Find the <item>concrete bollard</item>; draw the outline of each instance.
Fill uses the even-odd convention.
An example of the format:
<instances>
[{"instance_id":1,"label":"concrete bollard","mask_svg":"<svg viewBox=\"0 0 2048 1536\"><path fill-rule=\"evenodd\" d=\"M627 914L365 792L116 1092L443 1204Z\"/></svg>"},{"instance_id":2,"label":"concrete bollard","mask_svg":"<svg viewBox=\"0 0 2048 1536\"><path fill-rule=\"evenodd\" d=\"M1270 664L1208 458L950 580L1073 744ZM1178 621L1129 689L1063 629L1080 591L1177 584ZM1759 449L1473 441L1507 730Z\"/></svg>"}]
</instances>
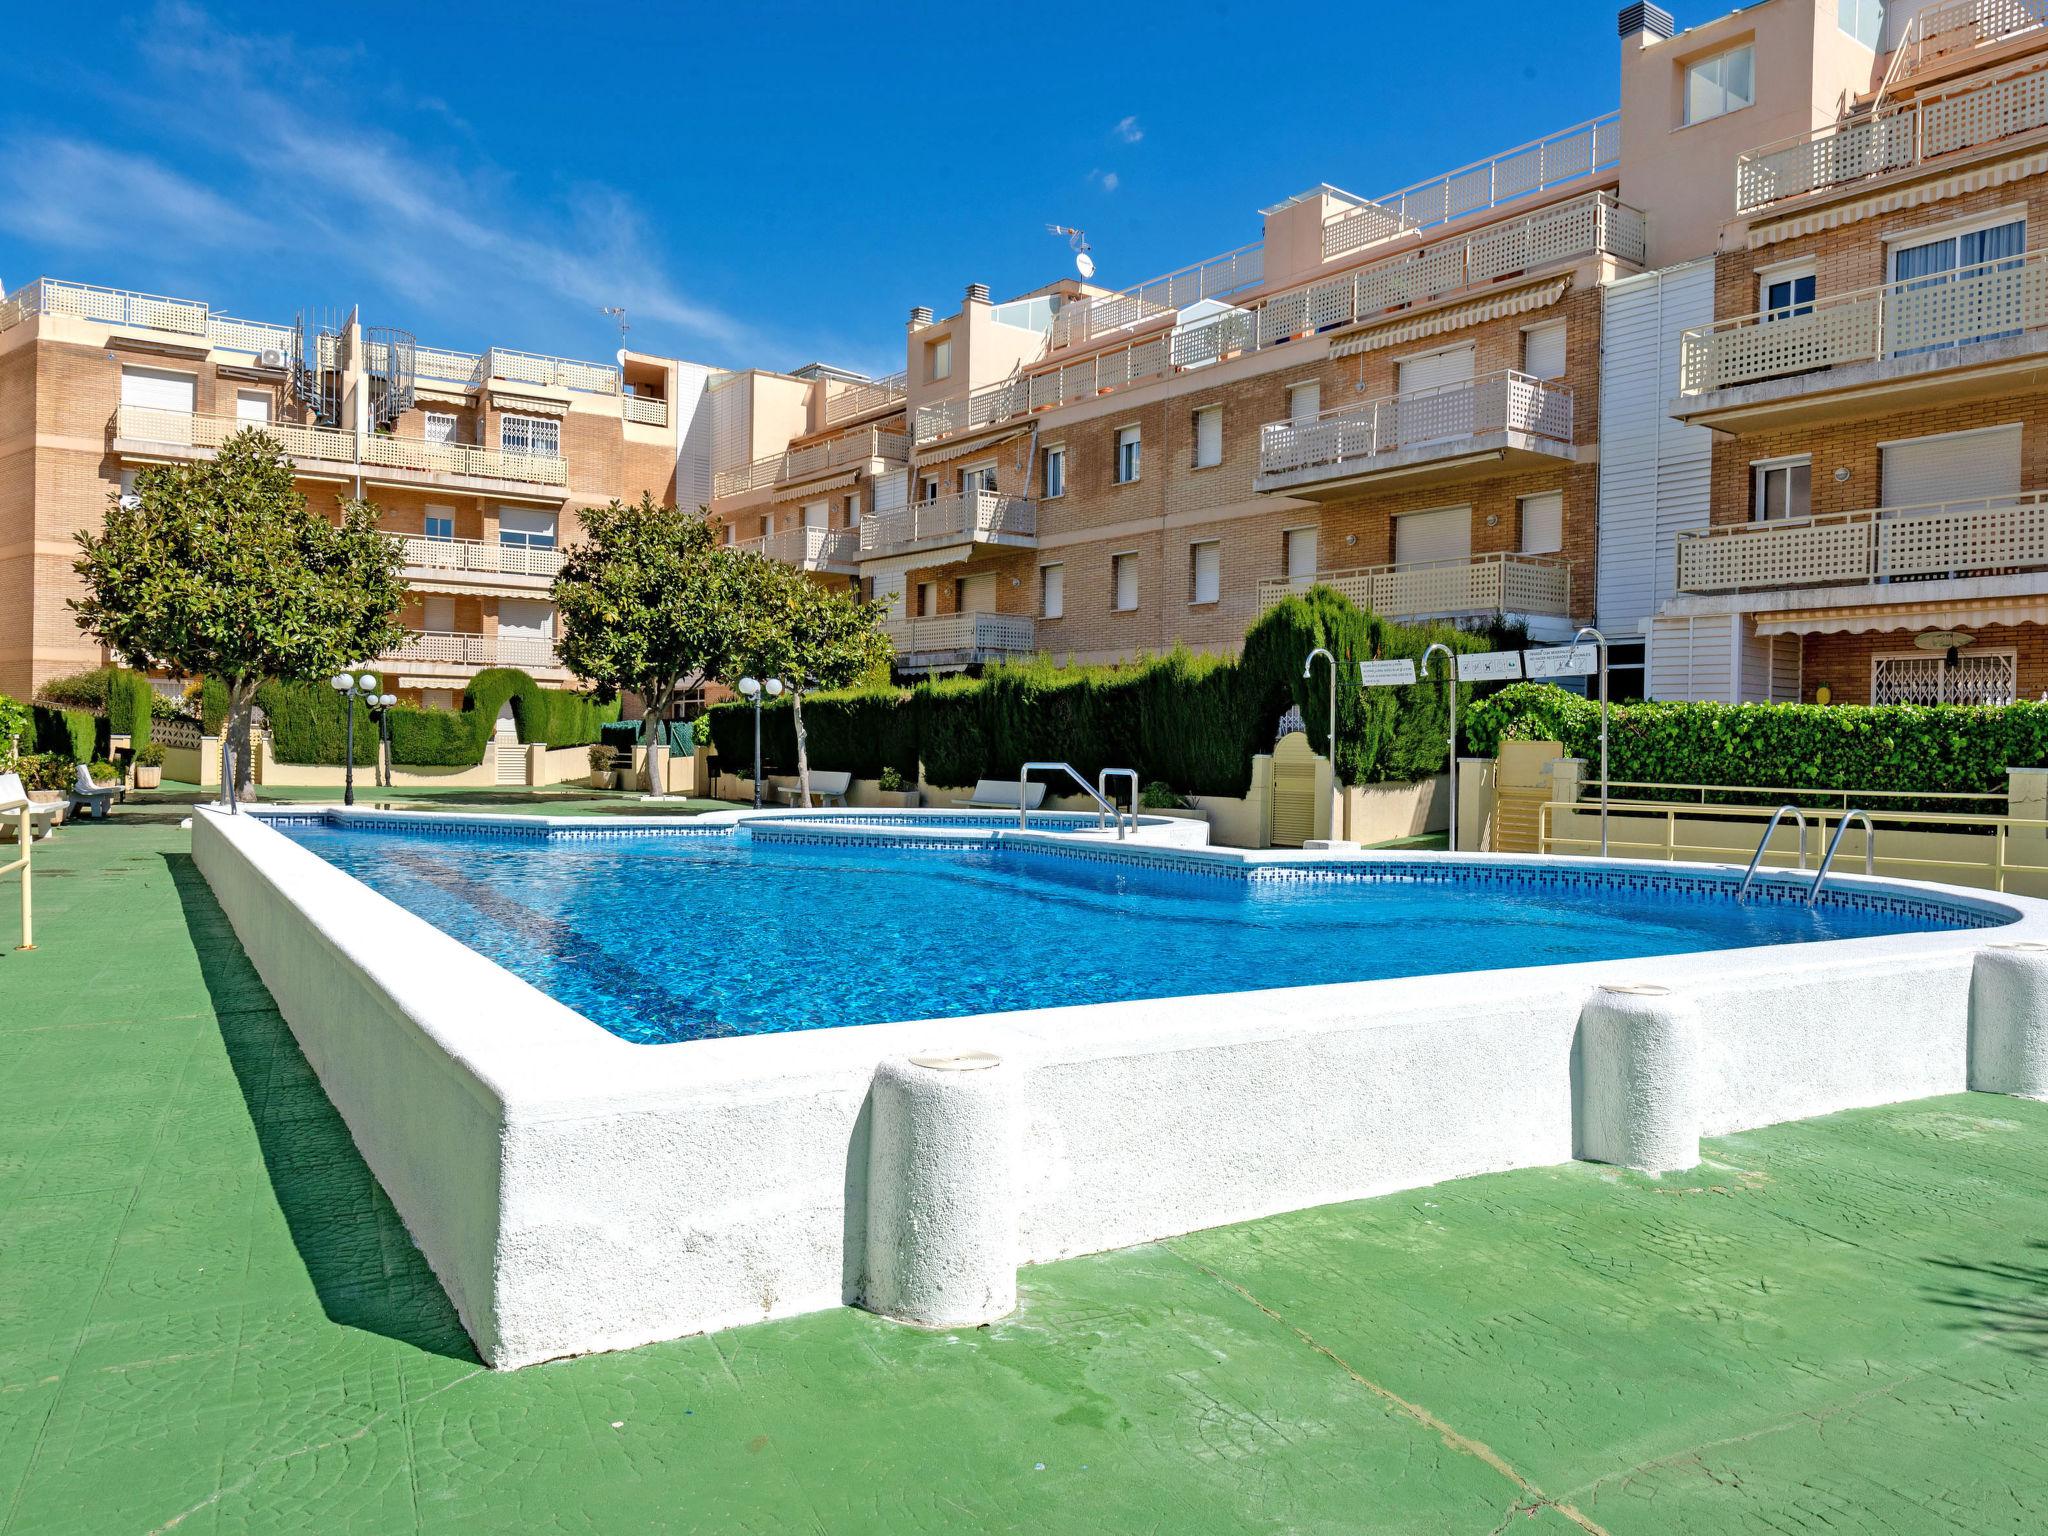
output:
<instances>
[{"instance_id":1,"label":"concrete bollard","mask_svg":"<svg viewBox=\"0 0 2048 1536\"><path fill-rule=\"evenodd\" d=\"M1698 1166L1701 1119L1697 1027L1691 1006L1667 988L1643 983L1600 986L1582 1008L1579 1031L1581 1079L1577 1127L1578 1157L1654 1172L1674 1171Z\"/></svg>"},{"instance_id":2,"label":"concrete bollard","mask_svg":"<svg viewBox=\"0 0 2048 1536\"><path fill-rule=\"evenodd\" d=\"M1967 1082L1970 1089L2048 1100L2048 944L2025 941L1991 945L1976 954L1972 972Z\"/></svg>"},{"instance_id":3,"label":"concrete bollard","mask_svg":"<svg viewBox=\"0 0 2048 1536\"><path fill-rule=\"evenodd\" d=\"M1016 1307L1019 1128L1017 1072L987 1052L969 1051L884 1061L875 1073L871 1098L864 1306L886 1317L927 1327L974 1326L1001 1318Z\"/></svg>"}]
</instances>

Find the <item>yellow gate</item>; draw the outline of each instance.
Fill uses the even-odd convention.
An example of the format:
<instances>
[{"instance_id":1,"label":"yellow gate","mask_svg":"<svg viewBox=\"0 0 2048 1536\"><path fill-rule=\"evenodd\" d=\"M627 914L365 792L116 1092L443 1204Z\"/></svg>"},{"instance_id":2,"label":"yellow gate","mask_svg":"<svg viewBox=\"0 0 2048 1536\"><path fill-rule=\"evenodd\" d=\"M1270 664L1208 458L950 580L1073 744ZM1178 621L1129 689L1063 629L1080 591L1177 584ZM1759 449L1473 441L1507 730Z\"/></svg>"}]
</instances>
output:
<instances>
[{"instance_id":1,"label":"yellow gate","mask_svg":"<svg viewBox=\"0 0 2048 1536\"><path fill-rule=\"evenodd\" d=\"M1316 810L1315 795L1319 758L1302 732L1291 732L1276 745L1273 754L1272 783L1271 842L1276 846L1299 847L1315 835Z\"/></svg>"},{"instance_id":2,"label":"yellow gate","mask_svg":"<svg viewBox=\"0 0 2048 1536\"><path fill-rule=\"evenodd\" d=\"M1563 754L1562 744L1554 741L1508 741L1501 741L1496 780L1496 812L1491 849L1500 852L1534 853L1539 850L1539 808L1551 795L1551 780L1546 768Z\"/></svg>"}]
</instances>

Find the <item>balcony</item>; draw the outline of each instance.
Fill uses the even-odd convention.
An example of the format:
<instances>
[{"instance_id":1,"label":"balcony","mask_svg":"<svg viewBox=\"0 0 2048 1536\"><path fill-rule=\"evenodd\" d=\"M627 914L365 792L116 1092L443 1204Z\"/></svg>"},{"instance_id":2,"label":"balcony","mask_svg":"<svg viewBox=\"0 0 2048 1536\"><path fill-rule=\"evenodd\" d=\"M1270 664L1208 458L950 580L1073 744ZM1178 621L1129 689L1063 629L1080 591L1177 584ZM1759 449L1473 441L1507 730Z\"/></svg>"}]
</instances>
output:
<instances>
[{"instance_id":1,"label":"balcony","mask_svg":"<svg viewBox=\"0 0 2048 1536\"><path fill-rule=\"evenodd\" d=\"M2048 25L2048 0L1946 0L1918 12L1910 20L1888 73L1887 82L1908 80L1954 58L1993 47Z\"/></svg>"},{"instance_id":2,"label":"balcony","mask_svg":"<svg viewBox=\"0 0 2048 1536\"><path fill-rule=\"evenodd\" d=\"M1824 189L1840 188L2048 126L2048 65L2037 58L2026 65L1936 88L1914 103L1860 114L1740 155L1736 171L1736 204L1739 213L1753 213L1776 203ZM1979 0L1963 0L1977 12L2008 9L2029 28L2041 25L2040 6L2031 0L2006 7Z\"/></svg>"},{"instance_id":3,"label":"balcony","mask_svg":"<svg viewBox=\"0 0 2048 1536\"><path fill-rule=\"evenodd\" d=\"M1467 558L1318 572L1311 578L1281 578L1261 582L1258 594L1261 612L1317 584L1331 587L1359 606L1386 618L1465 617L1507 613L1568 621L1571 612L1569 564L1557 557L1500 553Z\"/></svg>"},{"instance_id":4,"label":"balcony","mask_svg":"<svg viewBox=\"0 0 2048 1536\"><path fill-rule=\"evenodd\" d=\"M836 529L792 528L750 540L739 541L730 547L740 552L756 554L805 571L851 574L857 570L860 551L859 529L849 527Z\"/></svg>"},{"instance_id":5,"label":"balcony","mask_svg":"<svg viewBox=\"0 0 2048 1536\"><path fill-rule=\"evenodd\" d=\"M2048 492L2028 492L2009 497L1824 515L1791 521L1725 525L1680 534L1677 543L1677 590L1687 593L1724 594L1809 587L1901 585L1891 596L1908 599L1929 595L1922 583L2048 570Z\"/></svg>"},{"instance_id":6,"label":"balcony","mask_svg":"<svg viewBox=\"0 0 2048 1536\"><path fill-rule=\"evenodd\" d=\"M124 404L116 410L114 449L145 456L168 451L194 457L210 454L237 431L255 425L278 441L286 454L301 465L334 466L337 471L353 474L359 466L371 478L394 470L427 477L428 483L459 488L462 481L512 482L557 487L566 485L566 463L557 458L375 435L361 437L339 430L279 423L251 423L235 417L192 414Z\"/></svg>"},{"instance_id":7,"label":"balcony","mask_svg":"<svg viewBox=\"0 0 2048 1536\"><path fill-rule=\"evenodd\" d=\"M883 628L897 651L897 667L907 670L948 669L1031 656L1035 649L1035 620L1030 616L987 613L975 613L933 618L897 620L885 623Z\"/></svg>"},{"instance_id":8,"label":"balcony","mask_svg":"<svg viewBox=\"0 0 2048 1536\"><path fill-rule=\"evenodd\" d=\"M739 496L774 485L791 482L825 470L876 461L896 467L908 463L910 444L907 434L870 428L763 457L747 465L719 472L714 481L714 500Z\"/></svg>"},{"instance_id":9,"label":"balcony","mask_svg":"<svg viewBox=\"0 0 2048 1536\"><path fill-rule=\"evenodd\" d=\"M978 542L1030 548L1035 544L1035 501L980 490L953 494L871 514L859 527L860 557L867 558Z\"/></svg>"},{"instance_id":10,"label":"balcony","mask_svg":"<svg viewBox=\"0 0 2048 1536\"><path fill-rule=\"evenodd\" d=\"M562 665L551 640L517 635L487 635L476 633L412 631L398 646L382 654L377 660L394 666L427 671L436 674L459 673L465 676L480 668L495 666L517 667L530 671L562 671Z\"/></svg>"},{"instance_id":11,"label":"balcony","mask_svg":"<svg viewBox=\"0 0 2048 1536\"><path fill-rule=\"evenodd\" d=\"M1488 476L1573 458L1573 401L1570 392L1518 372L1509 371L1328 410L1309 420L1271 423L1262 428L1256 490L1316 499L1348 493L1367 480L1398 476L1404 484L1434 483Z\"/></svg>"},{"instance_id":12,"label":"balcony","mask_svg":"<svg viewBox=\"0 0 2048 1536\"><path fill-rule=\"evenodd\" d=\"M289 355L294 343L293 327L237 319L213 313L205 303L41 277L17 289L0 302L0 332L34 315L59 315L129 329L156 331L186 337L215 349L258 356L271 350Z\"/></svg>"},{"instance_id":13,"label":"balcony","mask_svg":"<svg viewBox=\"0 0 2048 1536\"><path fill-rule=\"evenodd\" d=\"M907 374L900 372L882 379L862 382L844 382L828 388L824 410L824 418L828 426L835 426L878 412L900 407L907 397Z\"/></svg>"},{"instance_id":14,"label":"balcony","mask_svg":"<svg viewBox=\"0 0 2048 1536\"><path fill-rule=\"evenodd\" d=\"M915 418L915 437L920 444L1130 388L1137 384L1335 329L1368 323L1384 314L1527 272L1603 254L1639 266L1647 259L1642 215L1603 192L1580 197L1360 267L1348 273L1274 296L1253 307L1230 309L976 390L960 399L922 407Z\"/></svg>"},{"instance_id":15,"label":"balcony","mask_svg":"<svg viewBox=\"0 0 2048 1536\"><path fill-rule=\"evenodd\" d=\"M664 399L634 394L621 395L623 419L628 422L657 427L666 427L669 422L668 402Z\"/></svg>"},{"instance_id":16,"label":"balcony","mask_svg":"<svg viewBox=\"0 0 2048 1536\"><path fill-rule=\"evenodd\" d=\"M561 567L565 551L555 548L405 534L387 533L401 548L404 577L410 582L428 582L462 588L546 590Z\"/></svg>"}]
</instances>

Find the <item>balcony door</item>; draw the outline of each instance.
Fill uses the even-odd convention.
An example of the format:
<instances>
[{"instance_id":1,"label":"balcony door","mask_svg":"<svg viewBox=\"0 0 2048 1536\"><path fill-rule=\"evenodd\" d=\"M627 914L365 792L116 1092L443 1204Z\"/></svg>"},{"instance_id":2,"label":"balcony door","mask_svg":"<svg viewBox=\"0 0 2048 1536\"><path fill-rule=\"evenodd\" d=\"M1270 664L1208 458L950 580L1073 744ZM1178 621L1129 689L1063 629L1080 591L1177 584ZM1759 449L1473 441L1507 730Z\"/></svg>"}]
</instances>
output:
<instances>
[{"instance_id":1,"label":"balcony door","mask_svg":"<svg viewBox=\"0 0 2048 1536\"><path fill-rule=\"evenodd\" d=\"M1890 253L1892 293L1886 331L1892 355L1906 355L2018 334L2019 325L2002 323L2019 319L2022 297L2019 275L2001 276L2017 268L2027 240L2024 218L1892 247ZM1930 292L1953 284L1965 285L1965 294Z\"/></svg>"},{"instance_id":2,"label":"balcony door","mask_svg":"<svg viewBox=\"0 0 2048 1536\"><path fill-rule=\"evenodd\" d=\"M2027 539L2017 536L2011 504L2021 489L2021 426L2016 423L1984 429L1881 443L1881 497L1885 507L1922 509L1885 516L1877 525L1876 571L1881 581L1941 579L2010 568L2027 554Z\"/></svg>"},{"instance_id":3,"label":"balcony door","mask_svg":"<svg viewBox=\"0 0 2048 1536\"><path fill-rule=\"evenodd\" d=\"M430 634L449 634L454 632L455 618L455 602L452 596L430 596L423 599L423 632Z\"/></svg>"},{"instance_id":4,"label":"balcony door","mask_svg":"<svg viewBox=\"0 0 2048 1536\"><path fill-rule=\"evenodd\" d=\"M501 665L527 666L548 665L554 629L552 604L544 600L500 598L498 602L498 658Z\"/></svg>"},{"instance_id":5,"label":"balcony door","mask_svg":"<svg viewBox=\"0 0 2048 1536\"><path fill-rule=\"evenodd\" d=\"M993 613L997 611L997 577L994 571L956 578L956 608L960 614Z\"/></svg>"},{"instance_id":6,"label":"balcony door","mask_svg":"<svg viewBox=\"0 0 2048 1536\"><path fill-rule=\"evenodd\" d=\"M1474 347L1466 345L1397 361L1397 419L1398 447L1403 449L1468 437L1474 432Z\"/></svg>"}]
</instances>

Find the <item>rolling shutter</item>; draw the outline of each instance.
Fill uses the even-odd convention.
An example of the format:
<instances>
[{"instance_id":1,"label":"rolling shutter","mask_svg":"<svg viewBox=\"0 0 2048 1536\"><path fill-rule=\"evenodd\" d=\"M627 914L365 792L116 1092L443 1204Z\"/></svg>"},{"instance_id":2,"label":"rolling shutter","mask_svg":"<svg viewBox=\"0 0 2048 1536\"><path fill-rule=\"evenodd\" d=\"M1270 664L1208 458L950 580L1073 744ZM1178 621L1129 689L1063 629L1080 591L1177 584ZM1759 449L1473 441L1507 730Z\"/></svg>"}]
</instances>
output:
<instances>
[{"instance_id":1,"label":"rolling shutter","mask_svg":"<svg viewBox=\"0 0 2048 1536\"><path fill-rule=\"evenodd\" d=\"M1468 559L1470 554L1471 514L1467 506L1398 515L1394 519L1394 559L1396 564Z\"/></svg>"},{"instance_id":2,"label":"rolling shutter","mask_svg":"<svg viewBox=\"0 0 2048 1536\"><path fill-rule=\"evenodd\" d=\"M1883 444L1881 494L1884 506L1905 506L2015 494L2021 487L2021 427L2014 424L1978 431L1946 434Z\"/></svg>"},{"instance_id":3,"label":"rolling shutter","mask_svg":"<svg viewBox=\"0 0 2048 1536\"><path fill-rule=\"evenodd\" d=\"M190 414L195 410L195 376L188 374L154 369L127 367L121 370L121 401L123 405Z\"/></svg>"},{"instance_id":4,"label":"rolling shutter","mask_svg":"<svg viewBox=\"0 0 2048 1536\"><path fill-rule=\"evenodd\" d=\"M1401 359L1398 364L1398 392L1404 394L1423 389L1469 381L1473 378L1474 352L1472 346L1463 346L1420 356Z\"/></svg>"},{"instance_id":5,"label":"rolling shutter","mask_svg":"<svg viewBox=\"0 0 2048 1536\"><path fill-rule=\"evenodd\" d=\"M1554 379L1563 376L1566 368L1566 329L1563 321L1530 327L1524 334L1523 372L1538 379Z\"/></svg>"},{"instance_id":6,"label":"rolling shutter","mask_svg":"<svg viewBox=\"0 0 2048 1536\"><path fill-rule=\"evenodd\" d=\"M1547 554L1562 551L1562 492L1549 492L1519 498L1520 528L1520 550L1526 554Z\"/></svg>"}]
</instances>

